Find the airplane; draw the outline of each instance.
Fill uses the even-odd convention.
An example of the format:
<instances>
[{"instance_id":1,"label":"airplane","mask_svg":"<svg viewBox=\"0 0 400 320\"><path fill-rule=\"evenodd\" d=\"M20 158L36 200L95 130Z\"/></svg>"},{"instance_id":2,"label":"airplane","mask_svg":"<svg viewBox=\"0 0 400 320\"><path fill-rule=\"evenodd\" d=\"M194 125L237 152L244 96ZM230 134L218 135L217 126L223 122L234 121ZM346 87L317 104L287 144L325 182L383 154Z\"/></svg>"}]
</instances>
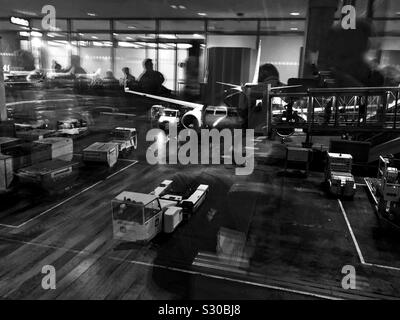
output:
<instances>
[{"instance_id":1,"label":"airplane","mask_svg":"<svg viewBox=\"0 0 400 320\"><path fill-rule=\"evenodd\" d=\"M203 119L203 114L206 109L215 108L213 109L223 108L227 106L208 106L204 104L197 103L176 99L159 96L131 90L125 86L124 90L126 93L130 93L139 96L158 100L182 106L192 110L187 112L183 115L181 119L181 123L185 129L193 129L198 130L204 127L209 126L214 127L222 121L216 121L212 124L206 124ZM250 86L261 84L257 83L260 64L261 50L261 44L258 50L257 60L254 78L252 83L244 84ZM269 85L268 90L272 91L284 89L294 87L300 87L298 86L293 86L271 87ZM237 90L243 91L241 86L230 84L227 85L234 86ZM228 115L226 114L221 117L228 117Z\"/></svg>"}]
</instances>

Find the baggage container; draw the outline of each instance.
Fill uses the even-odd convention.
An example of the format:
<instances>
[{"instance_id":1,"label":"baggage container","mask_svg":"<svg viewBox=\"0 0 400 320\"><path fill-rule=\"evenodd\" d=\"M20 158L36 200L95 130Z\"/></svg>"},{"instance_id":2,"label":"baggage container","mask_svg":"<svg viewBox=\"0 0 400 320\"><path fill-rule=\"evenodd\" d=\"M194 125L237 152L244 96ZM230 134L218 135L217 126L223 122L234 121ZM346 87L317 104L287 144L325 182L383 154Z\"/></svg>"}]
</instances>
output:
<instances>
[{"instance_id":1,"label":"baggage container","mask_svg":"<svg viewBox=\"0 0 400 320\"><path fill-rule=\"evenodd\" d=\"M18 169L32 165L31 152L32 147L31 143L22 143L20 144L11 146L8 148L2 151L3 154L11 157L12 159L12 166L14 171L17 171Z\"/></svg>"},{"instance_id":2,"label":"baggage container","mask_svg":"<svg viewBox=\"0 0 400 320\"><path fill-rule=\"evenodd\" d=\"M51 137L49 138L45 138L41 140L36 141L33 143L32 154L32 158L34 163L37 158L41 159L44 158L47 160L58 159L66 161L72 161L73 155L73 140L69 138L57 137Z\"/></svg>"},{"instance_id":3,"label":"baggage container","mask_svg":"<svg viewBox=\"0 0 400 320\"><path fill-rule=\"evenodd\" d=\"M19 170L16 174L22 184L26 184L35 187L39 187L51 193L70 187L78 175L76 168L77 163L68 162L57 159L43 162Z\"/></svg>"},{"instance_id":4,"label":"baggage container","mask_svg":"<svg viewBox=\"0 0 400 320\"><path fill-rule=\"evenodd\" d=\"M0 153L0 192L4 192L8 190L14 178L13 163L12 159L13 160L11 156L4 155Z\"/></svg>"},{"instance_id":5,"label":"baggage container","mask_svg":"<svg viewBox=\"0 0 400 320\"><path fill-rule=\"evenodd\" d=\"M0 153L4 153L2 152L5 151L9 148L19 145L21 142L21 140L17 138L7 137L0 137Z\"/></svg>"},{"instance_id":6,"label":"baggage container","mask_svg":"<svg viewBox=\"0 0 400 320\"><path fill-rule=\"evenodd\" d=\"M112 143L96 142L91 145L83 150L83 161L86 163L101 163L106 164L110 167L113 167L117 163L119 152L119 145L116 143Z\"/></svg>"},{"instance_id":7,"label":"baggage container","mask_svg":"<svg viewBox=\"0 0 400 320\"><path fill-rule=\"evenodd\" d=\"M25 130L16 132L16 137L26 141L34 141L43 139L51 136L55 134L55 130L36 129L32 129L34 130L29 130L25 131Z\"/></svg>"}]
</instances>

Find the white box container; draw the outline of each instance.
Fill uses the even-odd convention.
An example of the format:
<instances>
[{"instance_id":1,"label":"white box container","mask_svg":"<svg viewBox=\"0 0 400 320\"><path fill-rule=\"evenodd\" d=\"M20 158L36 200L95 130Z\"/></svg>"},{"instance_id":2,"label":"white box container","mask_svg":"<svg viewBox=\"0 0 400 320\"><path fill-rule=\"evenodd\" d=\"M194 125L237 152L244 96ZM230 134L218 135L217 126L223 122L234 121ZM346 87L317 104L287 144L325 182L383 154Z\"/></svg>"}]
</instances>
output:
<instances>
[{"instance_id":1,"label":"white box container","mask_svg":"<svg viewBox=\"0 0 400 320\"><path fill-rule=\"evenodd\" d=\"M34 157L36 152L41 156L45 157L45 160L59 159L65 161L71 161L73 157L73 140L69 138L57 137L48 137L50 138L45 138L34 142L34 145L32 151L32 157Z\"/></svg>"},{"instance_id":2,"label":"white box container","mask_svg":"<svg viewBox=\"0 0 400 320\"><path fill-rule=\"evenodd\" d=\"M109 167L113 167L117 163L119 152L119 148L118 144L114 143L110 143L96 142L91 145L83 150L83 161L86 163L106 163Z\"/></svg>"}]
</instances>

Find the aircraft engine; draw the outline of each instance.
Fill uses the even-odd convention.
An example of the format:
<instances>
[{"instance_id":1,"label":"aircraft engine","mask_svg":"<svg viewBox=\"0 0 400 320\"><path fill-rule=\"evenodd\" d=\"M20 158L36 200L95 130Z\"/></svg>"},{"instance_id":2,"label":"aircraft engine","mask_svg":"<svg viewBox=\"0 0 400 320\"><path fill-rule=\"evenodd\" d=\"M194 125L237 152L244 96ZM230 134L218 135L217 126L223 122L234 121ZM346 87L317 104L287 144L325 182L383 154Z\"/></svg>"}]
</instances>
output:
<instances>
[{"instance_id":1,"label":"aircraft engine","mask_svg":"<svg viewBox=\"0 0 400 320\"><path fill-rule=\"evenodd\" d=\"M184 128L189 129L193 129L197 131L197 130L201 129L202 123L202 114L201 109L195 109L190 111L189 111L182 116L181 122Z\"/></svg>"}]
</instances>

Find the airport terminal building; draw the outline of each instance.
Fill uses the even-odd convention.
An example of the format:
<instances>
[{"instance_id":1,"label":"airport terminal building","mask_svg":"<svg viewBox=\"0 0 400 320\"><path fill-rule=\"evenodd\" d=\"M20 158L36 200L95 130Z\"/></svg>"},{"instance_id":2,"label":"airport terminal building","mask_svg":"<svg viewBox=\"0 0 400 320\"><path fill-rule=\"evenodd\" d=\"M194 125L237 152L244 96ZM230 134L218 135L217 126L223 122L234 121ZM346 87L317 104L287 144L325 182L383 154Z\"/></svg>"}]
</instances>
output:
<instances>
[{"instance_id":1,"label":"airport terminal building","mask_svg":"<svg viewBox=\"0 0 400 320\"><path fill-rule=\"evenodd\" d=\"M396 0L282 0L214 1L163 0L141 1L103 0L37 1L17 0L12 2L0 0L0 247L0 299L123 300L175 300L400 299L400 107L400 2Z\"/></svg>"}]
</instances>

